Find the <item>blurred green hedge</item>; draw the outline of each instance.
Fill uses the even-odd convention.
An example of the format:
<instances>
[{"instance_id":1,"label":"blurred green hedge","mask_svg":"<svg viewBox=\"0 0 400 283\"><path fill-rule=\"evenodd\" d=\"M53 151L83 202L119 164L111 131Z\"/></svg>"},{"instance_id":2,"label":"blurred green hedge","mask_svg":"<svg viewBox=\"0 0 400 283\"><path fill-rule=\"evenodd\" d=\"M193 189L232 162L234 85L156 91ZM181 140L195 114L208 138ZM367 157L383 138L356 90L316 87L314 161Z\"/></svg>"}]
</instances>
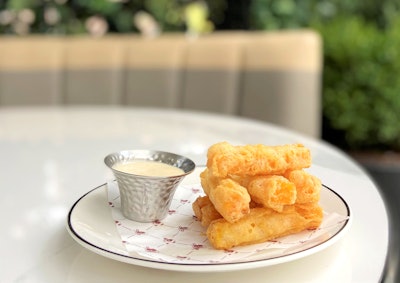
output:
<instances>
[{"instance_id":1,"label":"blurred green hedge","mask_svg":"<svg viewBox=\"0 0 400 283\"><path fill-rule=\"evenodd\" d=\"M350 149L361 149L400 150L400 28L400 17L393 19L383 30L359 17L338 17L328 25L322 25L318 27L323 37L324 45L323 111L328 123L332 128L340 130L343 134L345 146ZM332 136L332 141L343 145L343 141L338 141Z\"/></svg>"},{"instance_id":2,"label":"blurred green hedge","mask_svg":"<svg viewBox=\"0 0 400 283\"><path fill-rule=\"evenodd\" d=\"M299 0L252 0L251 12L251 29L274 29L310 27L319 31L323 39L324 49L323 92L322 101L323 105L324 125L323 138L347 150L373 149L378 150L400 150L400 15L400 1L386 0L357 0L349 1L333 0L329 1Z\"/></svg>"}]
</instances>

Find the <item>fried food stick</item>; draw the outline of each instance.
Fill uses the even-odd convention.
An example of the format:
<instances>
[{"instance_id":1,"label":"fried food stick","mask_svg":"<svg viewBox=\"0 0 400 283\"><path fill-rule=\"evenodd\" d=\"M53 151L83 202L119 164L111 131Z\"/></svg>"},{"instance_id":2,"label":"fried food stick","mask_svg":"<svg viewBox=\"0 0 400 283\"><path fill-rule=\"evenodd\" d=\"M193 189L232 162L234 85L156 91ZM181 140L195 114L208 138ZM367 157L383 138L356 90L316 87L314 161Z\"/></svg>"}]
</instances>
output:
<instances>
[{"instance_id":1,"label":"fried food stick","mask_svg":"<svg viewBox=\"0 0 400 283\"><path fill-rule=\"evenodd\" d=\"M319 201L320 198L321 182L316 176L312 175L307 172L303 170L293 170L295 171L290 171L285 174L285 177L290 181L295 184L297 193L296 203L302 204L305 203L310 203Z\"/></svg>"},{"instance_id":2,"label":"fried food stick","mask_svg":"<svg viewBox=\"0 0 400 283\"><path fill-rule=\"evenodd\" d=\"M201 184L206 195L209 195L210 189L210 188L218 186L221 181L227 178L222 178L214 176L211 171L207 168L205 168L200 174L200 178ZM249 183L252 179L252 177L243 177L235 175L228 175L230 176L226 177L231 179L239 184L244 187L247 187Z\"/></svg>"},{"instance_id":3,"label":"fried food stick","mask_svg":"<svg viewBox=\"0 0 400 283\"><path fill-rule=\"evenodd\" d=\"M314 229L318 228L321 224L323 220L323 210L321 206L316 202L312 202L314 203L294 204L295 211L305 218L309 220L310 220L310 222L307 228L308 229Z\"/></svg>"},{"instance_id":4,"label":"fried food stick","mask_svg":"<svg viewBox=\"0 0 400 283\"><path fill-rule=\"evenodd\" d=\"M198 197L194 203L192 205L195 215L204 227L208 227L211 222L222 217L215 208L211 201L209 200L208 196L204 196L202 197Z\"/></svg>"},{"instance_id":5,"label":"fried food stick","mask_svg":"<svg viewBox=\"0 0 400 283\"><path fill-rule=\"evenodd\" d=\"M311 164L311 155L309 149L300 144L285 145L279 146L266 146L261 144L240 146L234 146L226 142L223 142L212 145L209 149L207 155L207 166L211 171L214 176L223 178L229 175L249 176L270 174L281 175L285 172L309 167Z\"/></svg>"},{"instance_id":6,"label":"fried food stick","mask_svg":"<svg viewBox=\"0 0 400 283\"><path fill-rule=\"evenodd\" d=\"M197 219L201 221L203 217L202 208L206 206L209 202L210 204L209 198L206 196L199 196L192 204L192 208L194 213L197 218Z\"/></svg>"},{"instance_id":7,"label":"fried food stick","mask_svg":"<svg viewBox=\"0 0 400 283\"><path fill-rule=\"evenodd\" d=\"M234 222L236 221L249 212L251 199L246 188L245 188L235 181L229 178L219 178L212 175L210 171L206 168L200 175L201 184L206 195L210 197L210 201L214 205L204 210L208 209L210 214L214 214L213 210L215 210L230 222ZM208 223L208 219L203 222Z\"/></svg>"},{"instance_id":8,"label":"fried food stick","mask_svg":"<svg viewBox=\"0 0 400 283\"><path fill-rule=\"evenodd\" d=\"M237 221L245 215L250 212L250 203L251 199L247 189L231 179L227 178L220 181L216 187L211 187L208 195L215 208L228 222L233 223Z\"/></svg>"},{"instance_id":9,"label":"fried food stick","mask_svg":"<svg viewBox=\"0 0 400 283\"><path fill-rule=\"evenodd\" d=\"M247 189L252 201L262 206L271 208L277 211L282 211L283 207L286 205L294 204L296 199L296 189L295 185L284 177L279 175L263 175L247 177L241 177L233 175L232 178L236 182ZM207 196L213 188L217 187L223 178L214 177L211 172L206 168L200 175L202 187Z\"/></svg>"},{"instance_id":10,"label":"fried food stick","mask_svg":"<svg viewBox=\"0 0 400 283\"><path fill-rule=\"evenodd\" d=\"M209 195L210 189L211 187L215 187L219 184L220 180L220 178L217 178L211 175L207 167L205 170L200 173L200 177L201 185L206 195Z\"/></svg>"},{"instance_id":11,"label":"fried food stick","mask_svg":"<svg viewBox=\"0 0 400 283\"><path fill-rule=\"evenodd\" d=\"M257 176L252 178L247 188L252 200L257 203L265 207L270 208L279 212L283 212L284 206L294 204L296 200L297 193L296 188L294 184L284 177L279 175L268 175L266 176Z\"/></svg>"},{"instance_id":12,"label":"fried food stick","mask_svg":"<svg viewBox=\"0 0 400 283\"><path fill-rule=\"evenodd\" d=\"M290 206L285 208L283 212L279 213L271 209L265 208L257 208L251 209L251 212L235 223L230 223L222 218L211 222L207 230L207 237L212 246L217 249L229 249L236 246L246 245L264 242L270 240L280 237L300 232L306 229L313 228L315 227L315 223L312 218L307 218L303 216L296 210L294 206Z\"/></svg>"}]
</instances>

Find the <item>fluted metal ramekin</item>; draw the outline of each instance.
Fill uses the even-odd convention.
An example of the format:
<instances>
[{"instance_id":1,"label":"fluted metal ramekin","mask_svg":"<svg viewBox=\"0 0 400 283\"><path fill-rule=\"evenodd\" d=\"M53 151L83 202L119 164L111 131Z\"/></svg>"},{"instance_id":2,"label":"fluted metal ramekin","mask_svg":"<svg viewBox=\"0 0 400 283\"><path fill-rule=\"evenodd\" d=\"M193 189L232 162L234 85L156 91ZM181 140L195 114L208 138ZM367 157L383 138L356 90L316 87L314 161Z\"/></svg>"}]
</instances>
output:
<instances>
[{"instance_id":1,"label":"fluted metal ramekin","mask_svg":"<svg viewBox=\"0 0 400 283\"><path fill-rule=\"evenodd\" d=\"M191 173L195 168L195 163L188 158L180 155L168 152L152 150L124 150L107 155L104 160L105 164L111 169L117 181L120 193L122 214L129 219L140 222L151 222L165 218L167 214L176 189L185 176ZM113 168L116 163L127 162L134 160L143 160L160 162L174 166L182 169L185 173L175 176L161 177L145 176L128 173L117 170Z\"/></svg>"}]
</instances>

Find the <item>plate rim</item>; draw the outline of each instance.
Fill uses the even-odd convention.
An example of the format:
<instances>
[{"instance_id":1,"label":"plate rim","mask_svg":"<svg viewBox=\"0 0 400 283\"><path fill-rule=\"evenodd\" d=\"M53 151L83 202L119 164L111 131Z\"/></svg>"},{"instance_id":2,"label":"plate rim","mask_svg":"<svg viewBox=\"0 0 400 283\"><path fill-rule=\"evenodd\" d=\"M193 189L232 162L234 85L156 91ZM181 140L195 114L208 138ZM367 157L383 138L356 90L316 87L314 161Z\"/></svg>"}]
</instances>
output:
<instances>
[{"instance_id":1,"label":"plate rim","mask_svg":"<svg viewBox=\"0 0 400 283\"><path fill-rule=\"evenodd\" d=\"M153 259L141 258L116 252L95 244L81 236L74 228L72 222L72 215L74 210L81 201L89 195L97 191L106 187L107 183L103 183L87 192L77 199L71 207L68 213L66 226L67 230L73 239L83 247L97 254L111 259L130 264L157 269L164 270L191 272L218 272L234 270L242 270L270 266L293 261L319 252L339 241L346 233L350 228L352 223L353 215L350 207L341 195L331 188L323 184L321 186L335 195L343 204L347 212L347 219L344 220L341 228L334 234L327 239L315 245L302 250L281 256L275 256L271 258L264 258L245 261L210 263L186 263L158 261Z\"/></svg>"}]
</instances>

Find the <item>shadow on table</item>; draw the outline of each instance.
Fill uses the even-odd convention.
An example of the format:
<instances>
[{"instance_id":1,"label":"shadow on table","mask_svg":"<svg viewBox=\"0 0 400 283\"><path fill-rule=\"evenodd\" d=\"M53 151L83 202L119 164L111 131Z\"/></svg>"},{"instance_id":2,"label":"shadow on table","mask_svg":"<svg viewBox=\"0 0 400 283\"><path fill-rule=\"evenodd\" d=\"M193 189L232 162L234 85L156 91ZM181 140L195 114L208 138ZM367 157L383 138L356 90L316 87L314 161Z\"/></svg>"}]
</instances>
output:
<instances>
[{"instance_id":1,"label":"shadow on table","mask_svg":"<svg viewBox=\"0 0 400 283\"><path fill-rule=\"evenodd\" d=\"M69 282L87 282L88 275L95 282L119 282L124 283L140 281L142 278L147 283L170 282L187 282L189 277L191 283L216 282L240 283L251 280L252 283L292 282L293 278L297 278L295 282L311 282L318 278L323 282L350 282L351 278L351 266L347 249L343 246L341 241L322 251L293 261L280 264L252 269L236 270L232 270L228 272L198 272L194 273L180 272L143 267L137 265L124 263L104 257L98 255L90 251L83 249L80 254L76 256L70 267L70 271L68 275ZM303 268L309 266L310 270L305 269L298 273L299 265ZM206 269L206 267L199 266L199 271ZM287 274L295 274L293 277ZM329 269L325 268L329 265Z\"/></svg>"},{"instance_id":2,"label":"shadow on table","mask_svg":"<svg viewBox=\"0 0 400 283\"><path fill-rule=\"evenodd\" d=\"M389 215L389 244L388 255L384 274L382 279L382 283L395 283L400 282L400 264L399 260L400 256L400 245L399 241L400 237L400 210L399 206L400 200L399 180L400 176L397 172L381 172L383 171L378 172L369 168L368 171L369 171L379 187L387 207L387 211Z\"/></svg>"}]
</instances>

